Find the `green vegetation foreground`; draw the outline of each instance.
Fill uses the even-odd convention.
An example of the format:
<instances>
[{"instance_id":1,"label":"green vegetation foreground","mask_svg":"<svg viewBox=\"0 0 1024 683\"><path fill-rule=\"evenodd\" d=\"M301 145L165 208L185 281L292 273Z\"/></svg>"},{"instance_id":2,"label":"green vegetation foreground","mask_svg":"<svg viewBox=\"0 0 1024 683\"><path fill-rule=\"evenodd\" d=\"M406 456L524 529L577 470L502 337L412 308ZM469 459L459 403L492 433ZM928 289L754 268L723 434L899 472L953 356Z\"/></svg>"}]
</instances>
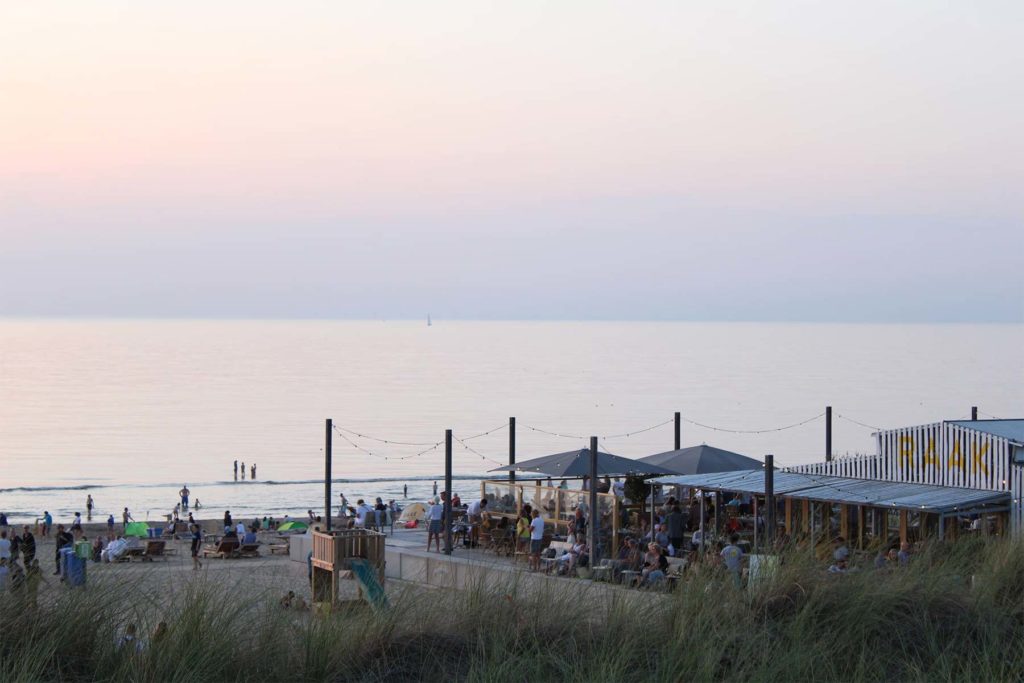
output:
<instances>
[{"instance_id":1,"label":"green vegetation foreground","mask_svg":"<svg viewBox=\"0 0 1024 683\"><path fill-rule=\"evenodd\" d=\"M911 567L897 570L866 570L831 576L803 555L789 555L777 577L753 591L739 590L719 575L692 576L672 593L575 590L564 581L552 581L539 591L513 586L461 591L393 590L390 608L377 613L360 606L321 616L280 606L280 596L228 592L198 577L172 596L155 597L131 586L93 585L82 591L61 588L35 608L6 595L0 608L0 680L197 681L272 680L397 681L409 680L542 681L816 680L825 681L964 680L1010 681L1024 678L1024 543L977 540L940 545L916 556ZM136 626L140 645L122 643L128 625ZM166 621L166 631L153 639L159 621Z\"/></svg>"}]
</instances>

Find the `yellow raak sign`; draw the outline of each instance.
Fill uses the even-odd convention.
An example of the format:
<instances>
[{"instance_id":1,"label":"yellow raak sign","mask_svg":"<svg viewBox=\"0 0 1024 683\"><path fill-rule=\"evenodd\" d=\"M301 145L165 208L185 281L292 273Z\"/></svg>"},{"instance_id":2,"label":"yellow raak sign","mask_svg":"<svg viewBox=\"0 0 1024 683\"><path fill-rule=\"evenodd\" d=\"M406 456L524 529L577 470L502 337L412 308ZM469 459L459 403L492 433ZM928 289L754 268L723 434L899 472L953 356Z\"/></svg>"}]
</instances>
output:
<instances>
[{"instance_id":1,"label":"yellow raak sign","mask_svg":"<svg viewBox=\"0 0 1024 683\"><path fill-rule=\"evenodd\" d=\"M905 435L899 437L899 463L902 468L923 470L930 466L937 468L942 466L940 454L936 451L935 437L929 437L924 452L920 458L916 458L915 437ZM977 443L971 444L970 463L970 472L975 473L979 472L988 475L988 468L983 459L990 447L990 443L986 442L979 447ZM964 454L959 440L954 440L946 462L946 469L966 469Z\"/></svg>"}]
</instances>

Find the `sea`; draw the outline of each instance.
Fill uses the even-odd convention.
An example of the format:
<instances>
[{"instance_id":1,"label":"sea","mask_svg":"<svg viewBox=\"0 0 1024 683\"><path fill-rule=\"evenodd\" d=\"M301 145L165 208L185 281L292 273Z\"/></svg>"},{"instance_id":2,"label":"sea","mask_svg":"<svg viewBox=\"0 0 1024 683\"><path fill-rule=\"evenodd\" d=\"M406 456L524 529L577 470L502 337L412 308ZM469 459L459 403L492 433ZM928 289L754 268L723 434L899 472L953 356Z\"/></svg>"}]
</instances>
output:
<instances>
[{"instance_id":1,"label":"sea","mask_svg":"<svg viewBox=\"0 0 1024 683\"><path fill-rule=\"evenodd\" d=\"M606 452L637 458L673 448L673 413L682 413L682 445L709 444L758 458L770 453L781 466L811 462L825 457L825 406L833 406L833 452L838 455L875 452L874 430L967 417L976 405L982 418L1024 416L1024 325L919 325L626 322L413 321L0 319L0 509L14 522L31 522L48 510L59 522L84 509L87 494L93 496L99 520L128 507L137 519L161 519L175 506L178 490L187 484L202 516L219 517L229 508L235 517L303 515L310 509L322 510L326 419L332 419L333 503L339 496L421 501L443 486L445 429L454 430L454 490L464 498L479 493L481 479L507 476L489 471L508 462L509 418L516 417L517 460L583 448L595 434ZM235 479L234 461L247 467L245 480Z\"/></svg>"}]
</instances>

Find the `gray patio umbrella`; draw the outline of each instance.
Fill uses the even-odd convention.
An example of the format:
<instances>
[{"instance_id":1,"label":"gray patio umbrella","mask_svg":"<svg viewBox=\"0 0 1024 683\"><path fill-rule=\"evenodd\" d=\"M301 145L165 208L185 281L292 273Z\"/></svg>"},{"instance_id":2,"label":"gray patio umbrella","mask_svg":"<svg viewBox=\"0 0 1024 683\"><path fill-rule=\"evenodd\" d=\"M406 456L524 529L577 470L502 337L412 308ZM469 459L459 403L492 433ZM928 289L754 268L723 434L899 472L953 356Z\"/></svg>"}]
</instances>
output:
<instances>
[{"instance_id":1,"label":"gray patio umbrella","mask_svg":"<svg viewBox=\"0 0 1024 683\"><path fill-rule=\"evenodd\" d=\"M763 469L763 463L755 459L711 446L705 444L656 454L638 459L638 461L652 466L661 467L686 474L702 474L733 471Z\"/></svg>"},{"instance_id":2,"label":"gray patio umbrella","mask_svg":"<svg viewBox=\"0 0 1024 683\"><path fill-rule=\"evenodd\" d=\"M577 450L540 457L493 469L492 472L507 471L519 471L544 474L553 477L582 477L590 474L590 449L585 448ZM597 472L599 476L622 476L630 474L682 473L670 467L631 459L598 451Z\"/></svg>"}]
</instances>

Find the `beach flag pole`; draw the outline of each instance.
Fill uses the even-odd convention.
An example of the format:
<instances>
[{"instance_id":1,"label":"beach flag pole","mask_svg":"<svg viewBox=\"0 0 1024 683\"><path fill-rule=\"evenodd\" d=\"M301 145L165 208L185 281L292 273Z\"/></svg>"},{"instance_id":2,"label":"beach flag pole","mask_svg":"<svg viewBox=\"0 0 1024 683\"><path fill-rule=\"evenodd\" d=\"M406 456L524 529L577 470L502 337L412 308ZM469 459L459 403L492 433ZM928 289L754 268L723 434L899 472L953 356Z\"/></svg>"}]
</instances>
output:
<instances>
[{"instance_id":1,"label":"beach flag pole","mask_svg":"<svg viewBox=\"0 0 1024 683\"><path fill-rule=\"evenodd\" d=\"M445 434L445 489L444 512L445 538L445 554L451 555L452 551L452 477L452 429L446 429Z\"/></svg>"},{"instance_id":2,"label":"beach flag pole","mask_svg":"<svg viewBox=\"0 0 1024 683\"><path fill-rule=\"evenodd\" d=\"M681 412L675 412L674 417L674 449L677 450L681 449Z\"/></svg>"},{"instance_id":3,"label":"beach flag pole","mask_svg":"<svg viewBox=\"0 0 1024 683\"><path fill-rule=\"evenodd\" d=\"M326 531L331 531L331 513L332 509L331 492L332 468L332 419L326 419L324 456L325 455L324 501L325 507L325 517Z\"/></svg>"}]
</instances>

